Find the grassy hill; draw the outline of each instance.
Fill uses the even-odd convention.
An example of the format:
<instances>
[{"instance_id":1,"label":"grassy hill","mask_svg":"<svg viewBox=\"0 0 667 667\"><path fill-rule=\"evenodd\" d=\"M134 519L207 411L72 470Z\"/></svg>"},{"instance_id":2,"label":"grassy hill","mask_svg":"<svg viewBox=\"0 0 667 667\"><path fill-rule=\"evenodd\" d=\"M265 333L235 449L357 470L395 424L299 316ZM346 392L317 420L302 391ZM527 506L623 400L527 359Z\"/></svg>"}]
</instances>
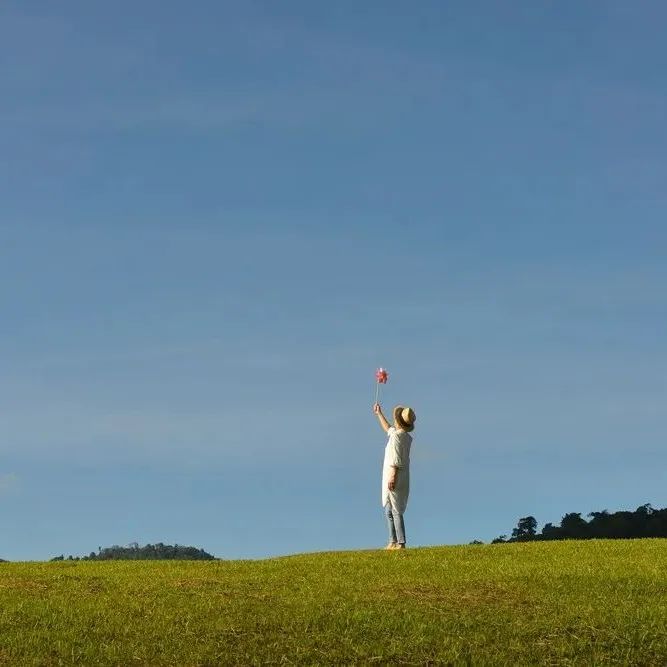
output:
<instances>
[{"instance_id":1,"label":"grassy hill","mask_svg":"<svg viewBox=\"0 0 667 667\"><path fill-rule=\"evenodd\" d=\"M558 664L667 664L667 540L561 542L428 548L395 552L373 551L312 554L262 561L214 561L6 563L0 567L0 665L106 664L123 665L203 665L275 663L295 664L387 663Z\"/></svg>"}]
</instances>

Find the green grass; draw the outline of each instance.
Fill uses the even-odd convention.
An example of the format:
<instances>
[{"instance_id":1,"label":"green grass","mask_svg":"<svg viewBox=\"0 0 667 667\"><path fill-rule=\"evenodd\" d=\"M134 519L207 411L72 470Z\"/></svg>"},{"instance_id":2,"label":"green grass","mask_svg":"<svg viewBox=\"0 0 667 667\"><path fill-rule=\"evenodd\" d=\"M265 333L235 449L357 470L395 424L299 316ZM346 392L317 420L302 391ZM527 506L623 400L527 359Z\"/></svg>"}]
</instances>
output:
<instances>
[{"instance_id":1,"label":"green grass","mask_svg":"<svg viewBox=\"0 0 667 667\"><path fill-rule=\"evenodd\" d=\"M413 549L402 552L367 551L302 555L265 561L0 563L0 665L136 665L301 664L572 664L667 665L667 540L536 543Z\"/></svg>"}]
</instances>

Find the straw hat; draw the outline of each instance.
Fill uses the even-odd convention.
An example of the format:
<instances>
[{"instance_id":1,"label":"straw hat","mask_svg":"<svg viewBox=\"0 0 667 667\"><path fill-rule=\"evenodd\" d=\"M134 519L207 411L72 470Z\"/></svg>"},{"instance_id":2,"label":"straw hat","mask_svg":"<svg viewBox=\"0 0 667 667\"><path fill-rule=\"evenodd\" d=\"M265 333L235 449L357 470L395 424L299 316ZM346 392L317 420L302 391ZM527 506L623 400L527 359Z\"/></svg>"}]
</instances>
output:
<instances>
[{"instance_id":1,"label":"straw hat","mask_svg":"<svg viewBox=\"0 0 667 667\"><path fill-rule=\"evenodd\" d=\"M413 410L409 407L401 406L394 407L393 415L395 424L401 429L408 432L412 431L414 428L414 423L416 420L416 416Z\"/></svg>"}]
</instances>

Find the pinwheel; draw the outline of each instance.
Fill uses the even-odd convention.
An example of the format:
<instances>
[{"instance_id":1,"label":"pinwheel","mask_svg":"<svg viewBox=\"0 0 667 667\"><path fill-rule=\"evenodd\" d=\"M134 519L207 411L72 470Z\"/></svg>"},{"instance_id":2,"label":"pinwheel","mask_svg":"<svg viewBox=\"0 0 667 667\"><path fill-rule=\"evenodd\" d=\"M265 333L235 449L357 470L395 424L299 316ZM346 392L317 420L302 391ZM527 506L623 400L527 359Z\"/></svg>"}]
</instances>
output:
<instances>
[{"instance_id":1,"label":"pinwheel","mask_svg":"<svg viewBox=\"0 0 667 667\"><path fill-rule=\"evenodd\" d=\"M377 381L376 387L375 402L377 405L379 396L379 389L381 384L386 384L388 380L388 374L387 370L383 368L379 368L376 372L375 376Z\"/></svg>"}]
</instances>

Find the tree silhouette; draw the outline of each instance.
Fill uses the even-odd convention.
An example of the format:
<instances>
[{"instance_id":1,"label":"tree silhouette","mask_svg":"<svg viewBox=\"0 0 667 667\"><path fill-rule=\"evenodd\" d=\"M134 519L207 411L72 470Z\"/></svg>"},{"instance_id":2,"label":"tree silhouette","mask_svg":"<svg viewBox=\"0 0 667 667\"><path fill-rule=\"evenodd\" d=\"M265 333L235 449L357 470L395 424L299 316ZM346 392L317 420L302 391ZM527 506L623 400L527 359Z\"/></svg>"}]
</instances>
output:
<instances>
[{"instance_id":1,"label":"tree silhouette","mask_svg":"<svg viewBox=\"0 0 667 667\"><path fill-rule=\"evenodd\" d=\"M570 537L580 539L588 537L588 523L581 517L581 513L573 513L575 512L566 514L562 519L560 527L563 533L567 534Z\"/></svg>"},{"instance_id":2,"label":"tree silhouette","mask_svg":"<svg viewBox=\"0 0 667 667\"><path fill-rule=\"evenodd\" d=\"M495 539L493 543L541 540L582 539L620 539L650 537L667 537L667 509L655 509L648 503L638 507L635 511L620 511L611 513L607 510L589 512L587 516L590 520L586 521L580 513L573 512L564 515L559 526L555 526L551 523L546 523L539 535L536 531L537 523L534 517L529 516L519 519L517 527L513 529L511 538L507 539L505 534Z\"/></svg>"},{"instance_id":3,"label":"tree silhouette","mask_svg":"<svg viewBox=\"0 0 667 667\"><path fill-rule=\"evenodd\" d=\"M99 553L91 552L88 556L78 557L68 556L67 560L215 560L214 556L201 549L195 547L178 545L150 544L140 547L138 543L134 542L126 547L116 545L106 548L100 548ZM51 559L52 561L63 560L63 555Z\"/></svg>"},{"instance_id":4,"label":"tree silhouette","mask_svg":"<svg viewBox=\"0 0 667 667\"><path fill-rule=\"evenodd\" d=\"M561 539L562 532L560 527L555 526L551 523L546 523L543 527L541 533L540 539L547 540Z\"/></svg>"},{"instance_id":5,"label":"tree silhouette","mask_svg":"<svg viewBox=\"0 0 667 667\"><path fill-rule=\"evenodd\" d=\"M519 519L517 526L512 532L512 538L518 541L523 541L532 539L536 535L537 521L533 516L530 516Z\"/></svg>"}]
</instances>

